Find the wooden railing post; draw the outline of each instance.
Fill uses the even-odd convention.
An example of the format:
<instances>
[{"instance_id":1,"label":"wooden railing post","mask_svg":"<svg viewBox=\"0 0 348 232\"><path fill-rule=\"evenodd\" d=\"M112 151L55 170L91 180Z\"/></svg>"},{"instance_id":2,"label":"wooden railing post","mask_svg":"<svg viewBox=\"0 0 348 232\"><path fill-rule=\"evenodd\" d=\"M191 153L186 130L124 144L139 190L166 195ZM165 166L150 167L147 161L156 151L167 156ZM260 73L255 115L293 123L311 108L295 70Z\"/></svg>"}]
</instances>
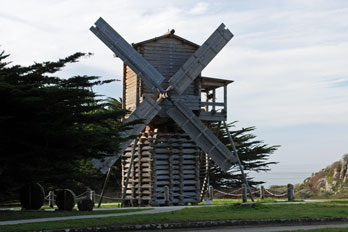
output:
<instances>
[{"instance_id":1,"label":"wooden railing post","mask_svg":"<svg viewBox=\"0 0 348 232\"><path fill-rule=\"evenodd\" d=\"M86 198L91 200L91 201L95 202L95 192L93 191L89 188L87 188L86 193Z\"/></svg>"},{"instance_id":2,"label":"wooden railing post","mask_svg":"<svg viewBox=\"0 0 348 232\"><path fill-rule=\"evenodd\" d=\"M208 194L210 199L213 200L214 190L212 185L210 185L209 188Z\"/></svg>"},{"instance_id":3,"label":"wooden railing post","mask_svg":"<svg viewBox=\"0 0 348 232\"><path fill-rule=\"evenodd\" d=\"M260 188L260 199L264 199L265 195L265 190L263 185L261 185Z\"/></svg>"},{"instance_id":4,"label":"wooden railing post","mask_svg":"<svg viewBox=\"0 0 348 232\"><path fill-rule=\"evenodd\" d=\"M243 203L246 203L247 201L247 189L245 184L242 184L242 197Z\"/></svg>"},{"instance_id":5,"label":"wooden railing post","mask_svg":"<svg viewBox=\"0 0 348 232\"><path fill-rule=\"evenodd\" d=\"M49 197L49 205L52 209L54 206L54 200L55 202L54 196L54 192L53 191L49 191L49 195L48 193Z\"/></svg>"},{"instance_id":6,"label":"wooden railing post","mask_svg":"<svg viewBox=\"0 0 348 232\"><path fill-rule=\"evenodd\" d=\"M294 200L294 189L292 184L288 184L287 187L287 191L288 201L290 201Z\"/></svg>"}]
</instances>

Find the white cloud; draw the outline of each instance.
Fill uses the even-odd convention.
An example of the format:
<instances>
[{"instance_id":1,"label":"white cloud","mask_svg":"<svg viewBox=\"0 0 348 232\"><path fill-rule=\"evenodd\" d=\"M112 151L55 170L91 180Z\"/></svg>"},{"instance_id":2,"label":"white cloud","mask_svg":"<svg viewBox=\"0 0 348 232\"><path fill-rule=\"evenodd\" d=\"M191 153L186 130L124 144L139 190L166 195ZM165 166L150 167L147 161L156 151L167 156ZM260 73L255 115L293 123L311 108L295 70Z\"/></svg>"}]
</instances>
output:
<instances>
[{"instance_id":1,"label":"white cloud","mask_svg":"<svg viewBox=\"0 0 348 232\"><path fill-rule=\"evenodd\" d=\"M348 6L346 1L302 1L240 1L222 1L214 2L177 0L173 1L131 1L125 0L109 1L75 0L71 1L13 0L3 0L0 12L0 46L12 55L10 59L19 64L30 64L34 61L54 60L68 55L76 51L92 52L96 54L89 59L83 59L80 63L69 66L61 75L89 74L120 78L122 74L121 60L113 58L112 52L89 31L89 27L101 16L109 23L130 43L140 41L158 36L173 28L177 34L198 44L203 43L222 21L236 35L204 71L205 75L236 80L229 88L229 121L240 120L240 125L247 126L255 125L259 128L263 139L270 139L267 143L273 144L280 140L283 146L278 157L280 161L290 162L288 157L304 160L313 158L312 154L306 156L304 152L311 152L305 144L310 144L317 157L327 162L328 145L332 144L332 150L337 153L347 148L343 141L348 135L337 129L337 133L342 137L342 141L336 137L327 137L326 146L319 137L323 134L336 132L327 128L347 127L348 101L347 80L348 42ZM121 82L99 90L115 97L121 96ZM305 131L300 128L315 124L320 133L314 129ZM298 130L298 139L292 143L294 134L289 132L294 128ZM294 154L294 150L299 151L301 147L307 147L305 151ZM274 134L282 131L282 140Z\"/></svg>"},{"instance_id":2,"label":"white cloud","mask_svg":"<svg viewBox=\"0 0 348 232\"><path fill-rule=\"evenodd\" d=\"M195 15L200 15L206 13L208 9L209 5L208 3L204 2L199 2L190 10L190 14Z\"/></svg>"}]
</instances>

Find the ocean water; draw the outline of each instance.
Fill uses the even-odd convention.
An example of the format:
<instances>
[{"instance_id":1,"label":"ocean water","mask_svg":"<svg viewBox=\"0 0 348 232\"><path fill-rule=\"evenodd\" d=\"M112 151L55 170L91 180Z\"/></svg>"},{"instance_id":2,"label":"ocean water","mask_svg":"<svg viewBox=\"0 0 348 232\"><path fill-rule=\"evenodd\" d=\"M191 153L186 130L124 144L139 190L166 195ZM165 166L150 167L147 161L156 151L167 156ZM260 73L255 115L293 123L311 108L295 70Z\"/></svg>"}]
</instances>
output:
<instances>
[{"instance_id":1,"label":"ocean water","mask_svg":"<svg viewBox=\"0 0 348 232\"><path fill-rule=\"evenodd\" d=\"M273 185L281 185L294 184L292 185L298 184L303 182L306 178L311 177L312 173L310 172L274 172L270 171L270 172L250 173L249 175L255 179L253 180L260 181L264 181L264 187L268 188Z\"/></svg>"}]
</instances>

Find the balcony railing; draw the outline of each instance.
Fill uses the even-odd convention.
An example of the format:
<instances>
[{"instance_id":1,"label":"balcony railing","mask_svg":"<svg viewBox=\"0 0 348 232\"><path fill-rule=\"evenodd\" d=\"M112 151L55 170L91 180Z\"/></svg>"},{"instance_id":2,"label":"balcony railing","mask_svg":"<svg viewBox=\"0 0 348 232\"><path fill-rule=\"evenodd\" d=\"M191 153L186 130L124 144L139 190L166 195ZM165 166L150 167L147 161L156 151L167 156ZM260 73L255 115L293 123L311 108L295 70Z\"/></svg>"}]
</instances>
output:
<instances>
[{"instance_id":1,"label":"balcony railing","mask_svg":"<svg viewBox=\"0 0 348 232\"><path fill-rule=\"evenodd\" d=\"M199 116L201 120L212 121L227 121L227 85L233 82L233 81L215 78L205 77L201 77L201 91L206 97L205 101L201 103L201 111ZM216 93L219 88L223 88L223 102L216 102Z\"/></svg>"}]
</instances>

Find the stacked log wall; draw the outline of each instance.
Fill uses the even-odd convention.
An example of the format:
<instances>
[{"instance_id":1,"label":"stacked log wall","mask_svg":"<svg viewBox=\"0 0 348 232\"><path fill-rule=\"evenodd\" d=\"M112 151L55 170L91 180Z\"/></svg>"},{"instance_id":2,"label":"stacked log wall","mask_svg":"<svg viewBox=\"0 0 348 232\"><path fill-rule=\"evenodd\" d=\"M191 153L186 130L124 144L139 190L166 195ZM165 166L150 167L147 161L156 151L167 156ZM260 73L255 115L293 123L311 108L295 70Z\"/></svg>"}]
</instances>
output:
<instances>
[{"instance_id":1,"label":"stacked log wall","mask_svg":"<svg viewBox=\"0 0 348 232\"><path fill-rule=\"evenodd\" d=\"M182 205L190 203L195 204L200 203L200 169L199 160L200 150L187 134L179 133L174 134L162 133L152 133L143 133L138 143L135 155L134 164L127 189L126 202L132 206L141 205ZM129 165L131 156L132 146L125 151L125 158L123 162L123 176L127 175ZM169 199L165 200L165 187L167 186L169 190Z\"/></svg>"}]
</instances>

